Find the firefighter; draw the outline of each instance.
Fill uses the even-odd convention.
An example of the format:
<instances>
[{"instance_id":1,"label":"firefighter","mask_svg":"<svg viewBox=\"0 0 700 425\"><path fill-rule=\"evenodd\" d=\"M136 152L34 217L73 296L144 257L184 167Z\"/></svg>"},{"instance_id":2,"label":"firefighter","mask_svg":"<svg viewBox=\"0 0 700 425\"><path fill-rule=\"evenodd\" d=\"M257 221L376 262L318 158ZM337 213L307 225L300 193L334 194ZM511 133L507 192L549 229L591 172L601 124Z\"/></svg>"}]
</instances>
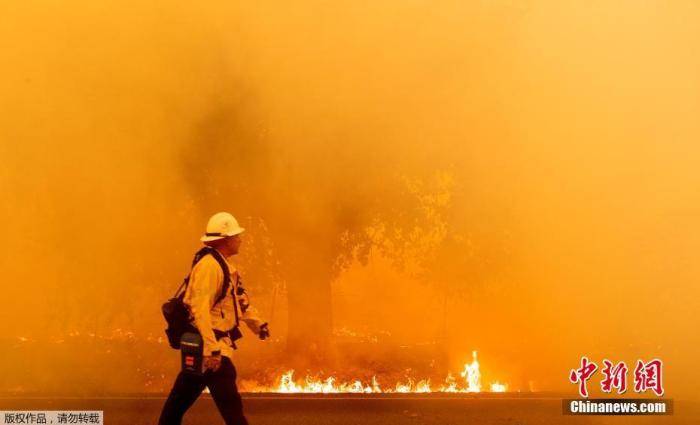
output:
<instances>
[{"instance_id":1,"label":"firefighter","mask_svg":"<svg viewBox=\"0 0 700 425\"><path fill-rule=\"evenodd\" d=\"M208 222L205 235L200 239L205 245L214 249L225 259L229 274L230 289L223 295L225 271L213 255L205 255L193 266L183 300L190 312L191 326L202 336L203 374L192 374L184 370L180 372L163 407L159 421L160 425L179 425L185 413L207 386L227 425L243 425L248 423L242 411L242 402L236 386L236 370L232 362L235 340L240 336L239 325L241 320L262 340L270 336L267 323L258 318L256 312L248 303L248 297L239 279L237 270L231 260L239 251L243 229L230 213L221 212L212 216Z\"/></svg>"}]
</instances>

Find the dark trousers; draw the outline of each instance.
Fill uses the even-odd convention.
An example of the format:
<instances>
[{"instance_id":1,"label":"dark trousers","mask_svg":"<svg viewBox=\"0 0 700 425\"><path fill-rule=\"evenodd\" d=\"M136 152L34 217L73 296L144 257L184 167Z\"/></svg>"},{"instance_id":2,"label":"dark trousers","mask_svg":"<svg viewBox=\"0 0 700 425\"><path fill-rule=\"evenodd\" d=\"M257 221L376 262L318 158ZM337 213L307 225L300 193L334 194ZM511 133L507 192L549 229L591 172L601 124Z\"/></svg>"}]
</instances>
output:
<instances>
[{"instance_id":1,"label":"dark trousers","mask_svg":"<svg viewBox=\"0 0 700 425\"><path fill-rule=\"evenodd\" d=\"M236 371L229 357L222 357L221 367L215 372L208 370L201 376L180 372L166 401L159 420L159 425L180 425L185 413L197 399L206 386L208 387L218 409L227 425L247 425L247 421L243 414L241 398L236 385Z\"/></svg>"}]
</instances>

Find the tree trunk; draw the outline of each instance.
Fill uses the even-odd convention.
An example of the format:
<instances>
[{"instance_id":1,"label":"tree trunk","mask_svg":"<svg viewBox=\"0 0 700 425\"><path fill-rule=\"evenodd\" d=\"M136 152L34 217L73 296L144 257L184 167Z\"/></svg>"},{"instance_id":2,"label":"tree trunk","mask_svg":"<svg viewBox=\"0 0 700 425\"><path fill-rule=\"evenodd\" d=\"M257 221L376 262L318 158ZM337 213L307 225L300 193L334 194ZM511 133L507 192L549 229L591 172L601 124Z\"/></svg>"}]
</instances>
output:
<instances>
[{"instance_id":1,"label":"tree trunk","mask_svg":"<svg viewBox=\"0 0 700 425\"><path fill-rule=\"evenodd\" d=\"M294 253L294 258L288 258L285 262L285 279L287 283L288 315L287 353L291 362L300 363L308 362L328 361L333 326L331 301L332 259L329 251L323 252L307 242L304 246L299 246Z\"/></svg>"}]
</instances>

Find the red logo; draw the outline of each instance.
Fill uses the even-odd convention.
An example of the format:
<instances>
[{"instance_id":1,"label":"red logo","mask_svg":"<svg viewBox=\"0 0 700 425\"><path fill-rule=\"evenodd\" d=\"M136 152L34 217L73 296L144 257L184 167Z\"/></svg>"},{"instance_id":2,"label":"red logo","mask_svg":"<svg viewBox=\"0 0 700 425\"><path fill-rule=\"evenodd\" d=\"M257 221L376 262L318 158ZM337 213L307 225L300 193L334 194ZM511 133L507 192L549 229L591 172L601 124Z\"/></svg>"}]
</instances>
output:
<instances>
[{"instance_id":1,"label":"red logo","mask_svg":"<svg viewBox=\"0 0 700 425\"><path fill-rule=\"evenodd\" d=\"M591 377L597 369L599 367L594 363L589 361L587 357L581 357L581 366L579 369L571 370L570 374L569 379L572 383L579 383L579 392L582 397L588 397L588 393L586 385L587 382Z\"/></svg>"},{"instance_id":2,"label":"red logo","mask_svg":"<svg viewBox=\"0 0 700 425\"><path fill-rule=\"evenodd\" d=\"M644 392L650 389L658 396L662 396L664 392L662 381L662 362L658 359L654 359L645 364L640 360L638 360L634 373L635 381L635 392Z\"/></svg>"},{"instance_id":3,"label":"red logo","mask_svg":"<svg viewBox=\"0 0 700 425\"><path fill-rule=\"evenodd\" d=\"M192 356L186 356L185 359L185 365L188 366L193 366L194 364L194 357Z\"/></svg>"},{"instance_id":4,"label":"red logo","mask_svg":"<svg viewBox=\"0 0 700 425\"><path fill-rule=\"evenodd\" d=\"M601 382L601 388L603 392L610 393L613 388L617 388L618 395L626 392L627 388L627 375L628 369L625 362L620 362L616 365L613 366L612 362L606 359L603 360L604 367L602 371L604 378Z\"/></svg>"},{"instance_id":5,"label":"red logo","mask_svg":"<svg viewBox=\"0 0 700 425\"><path fill-rule=\"evenodd\" d=\"M646 363L638 359L634 372L634 392L641 393L651 390L658 396L662 396L664 392L662 376L662 370L663 364L661 360L654 359ZM627 388L627 380L628 368L625 362L621 361L616 364L607 359L604 359L602 372L603 378L600 383L602 392L609 393L616 389L618 394L622 394L626 392ZM581 367L577 369L571 369L569 377L570 382L579 385L579 394L583 397L588 397L587 383L598 369L598 365L584 356L581 359Z\"/></svg>"}]
</instances>

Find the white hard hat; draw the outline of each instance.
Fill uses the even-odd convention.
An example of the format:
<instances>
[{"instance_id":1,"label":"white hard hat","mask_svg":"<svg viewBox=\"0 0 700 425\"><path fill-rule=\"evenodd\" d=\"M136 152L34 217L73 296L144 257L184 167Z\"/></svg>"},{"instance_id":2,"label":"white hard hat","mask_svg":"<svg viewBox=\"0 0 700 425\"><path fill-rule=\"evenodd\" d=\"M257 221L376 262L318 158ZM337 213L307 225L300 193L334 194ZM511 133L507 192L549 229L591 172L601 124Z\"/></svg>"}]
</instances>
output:
<instances>
[{"instance_id":1,"label":"white hard hat","mask_svg":"<svg viewBox=\"0 0 700 425\"><path fill-rule=\"evenodd\" d=\"M201 237L200 241L207 242L223 239L224 237L233 236L242 233L245 229L239 226L238 222L230 213L224 212L220 212L213 215L208 222L205 235Z\"/></svg>"}]
</instances>

